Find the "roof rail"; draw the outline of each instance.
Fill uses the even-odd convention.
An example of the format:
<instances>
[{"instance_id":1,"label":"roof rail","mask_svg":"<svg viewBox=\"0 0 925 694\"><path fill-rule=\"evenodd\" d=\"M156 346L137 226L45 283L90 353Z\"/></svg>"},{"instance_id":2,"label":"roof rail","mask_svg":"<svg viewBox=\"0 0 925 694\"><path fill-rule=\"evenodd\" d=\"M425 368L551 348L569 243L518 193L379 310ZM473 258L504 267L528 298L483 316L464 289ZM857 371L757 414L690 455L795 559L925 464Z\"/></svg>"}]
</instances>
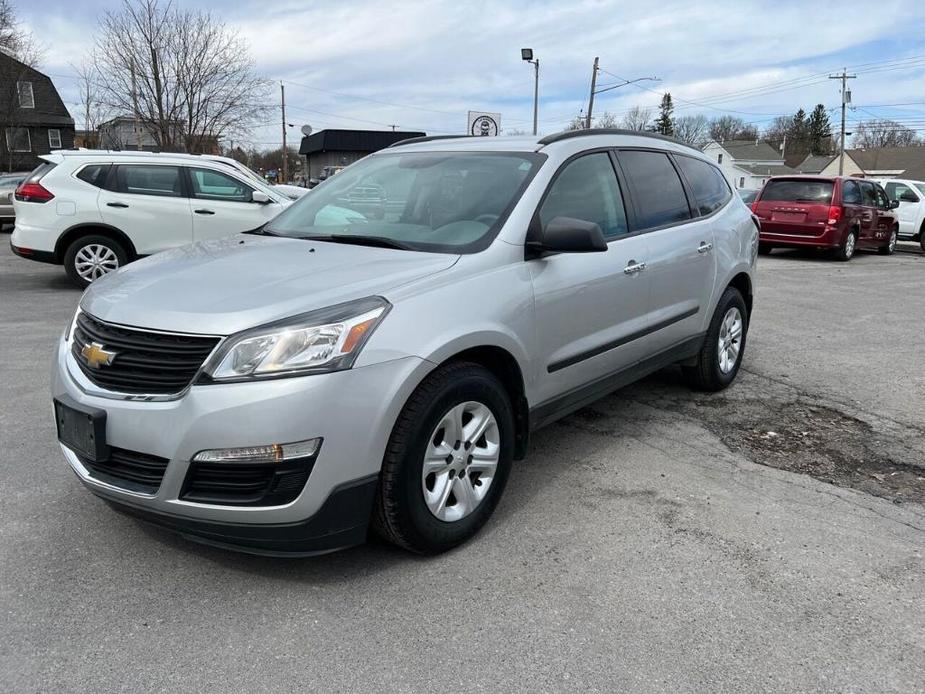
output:
<instances>
[{"instance_id":1,"label":"roof rail","mask_svg":"<svg viewBox=\"0 0 925 694\"><path fill-rule=\"evenodd\" d=\"M400 146L407 144L433 141L437 140L454 139L460 138L473 137L469 135L435 135L431 136L426 136L410 138L398 141L388 146L388 148Z\"/></svg>"},{"instance_id":2,"label":"roof rail","mask_svg":"<svg viewBox=\"0 0 925 694\"><path fill-rule=\"evenodd\" d=\"M544 146L557 142L577 137L582 137L596 135L611 135L634 136L652 138L688 147L697 151L702 151L693 145L681 141L675 138L659 134L646 131L639 131L623 129L603 128L591 128L559 132L542 138L537 142Z\"/></svg>"}]
</instances>

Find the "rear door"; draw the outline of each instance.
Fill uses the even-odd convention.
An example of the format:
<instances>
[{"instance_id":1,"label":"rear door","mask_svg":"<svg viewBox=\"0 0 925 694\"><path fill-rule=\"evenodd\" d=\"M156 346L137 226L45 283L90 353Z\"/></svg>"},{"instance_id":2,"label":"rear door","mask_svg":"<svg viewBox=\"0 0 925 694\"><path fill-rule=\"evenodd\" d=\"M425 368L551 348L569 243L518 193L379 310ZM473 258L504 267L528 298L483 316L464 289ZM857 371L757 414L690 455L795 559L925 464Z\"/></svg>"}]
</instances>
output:
<instances>
[{"instance_id":1,"label":"rear door","mask_svg":"<svg viewBox=\"0 0 925 694\"><path fill-rule=\"evenodd\" d=\"M649 303L650 336L648 345L653 354L676 345L700 332L704 312L709 306L715 275L714 239L712 225L715 220L707 218L729 200L732 194L722 173L709 164L698 159L654 150L619 150L617 156L632 193L632 227L634 232L645 233L648 238L647 272L650 276ZM686 191L682 176L689 184Z\"/></svg>"},{"instance_id":2,"label":"rear door","mask_svg":"<svg viewBox=\"0 0 925 694\"><path fill-rule=\"evenodd\" d=\"M131 240L138 254L147 255L169 248L189 244L192 240L192 224L189 200L186 196L181 167L174 165L145 163L141 164L114 164L105 188L101 190L98 199L99 211L104 222L124 232Z\"/></svg>"},{"instance_id":3,"label":"rear door","mask_svg":"<svg viewBox=\"0 0 925 694\"><path fill-rule=\"evenodd\" d=\"M252 196L255 189L240 179L228 173L206 168L187 167L191 200L193 224L193 238L198 241L224 237L258 228L277 215L283 206L275 201L264 203L253 202Z\"/></svg>"},{"instance_id":4,"label":"rear door","mask_svg":"<svg viewBox=\"0 0 925 694\"><path fill-rule=\"evenodd\" d=\"M893 211L897 218L899 225L899 235L906 238L913 236L918 231L916 225L922 205L922 195L911 186L898 181L889 181L884 186L886 193L891 200L899 202L899 207Z\"/></svg>"},{"instance_id":5,"label":"rear door","mask_svg":"<svg viewBox=\"0 0 925 694\"><path fill-rule=\"evenodd\" d=\"M767 233L809 237L823 235L833 197L834 185L832 181L827 179L779 177L770 179L763 189L755 206L755 214L760 218L762 231Z\"/></svg>"}]
</instances>

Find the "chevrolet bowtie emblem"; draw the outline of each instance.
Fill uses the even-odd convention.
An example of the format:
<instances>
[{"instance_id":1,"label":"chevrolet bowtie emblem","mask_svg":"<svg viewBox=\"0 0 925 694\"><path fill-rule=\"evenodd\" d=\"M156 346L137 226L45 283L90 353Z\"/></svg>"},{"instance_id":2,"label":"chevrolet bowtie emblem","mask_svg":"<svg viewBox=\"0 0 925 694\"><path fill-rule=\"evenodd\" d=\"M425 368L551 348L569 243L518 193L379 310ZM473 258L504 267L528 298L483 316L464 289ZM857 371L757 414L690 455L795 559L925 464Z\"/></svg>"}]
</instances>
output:
<instances>
[{"instance_id":1,"label":"chevrolet bowtie emblem","mask_svg":"<svg viewBox=\"0 0 925 694\"><path fill-rule=\"evenodd\" d=\"M92 368L97 369L101 366L106 365L110 365L114 359L117 353L112 351L107 351L102 344L95 342L85 344L81 351L82 356L87 360L87 364Z\"/></svg>"}]
</instances>

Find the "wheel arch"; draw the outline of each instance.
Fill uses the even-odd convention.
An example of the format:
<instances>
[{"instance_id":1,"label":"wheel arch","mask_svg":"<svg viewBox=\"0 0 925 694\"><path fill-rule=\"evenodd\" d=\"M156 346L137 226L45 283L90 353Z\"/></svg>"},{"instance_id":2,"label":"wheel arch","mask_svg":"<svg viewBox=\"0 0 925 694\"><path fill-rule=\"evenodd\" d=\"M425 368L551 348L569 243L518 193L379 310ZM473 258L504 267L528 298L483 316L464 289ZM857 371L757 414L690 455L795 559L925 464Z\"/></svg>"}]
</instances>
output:
<instances>
[{"instance_id":1,"label":"wheel arch","mask_svg":"<svg viewBox=\"0 0 925 694\"><path fill-rule=\"evenodd\" d=\"M129 262L137 259L138 255L134 245L129 237L118 228L101 222L88 222L78 224L70 227L61 234L55 246L54 255L55 262L61 264L64 260L64 256L69 246L80 237L93 234L107 237L121 244L129 256Z\"/></svg>"},{"instance_id":2,"label":"wheel arch","mask_svg":"<svg viewBox=\"0 0 925 694\"><path fill-rule=\"evenodd\" d=\"M739 290L742 295L745 302L749 319L752 313L753 301L753 286L751 278L747 272L740 272L733 276L726 285L726 287L733 287Z\"/></svg>"}]
</instances>

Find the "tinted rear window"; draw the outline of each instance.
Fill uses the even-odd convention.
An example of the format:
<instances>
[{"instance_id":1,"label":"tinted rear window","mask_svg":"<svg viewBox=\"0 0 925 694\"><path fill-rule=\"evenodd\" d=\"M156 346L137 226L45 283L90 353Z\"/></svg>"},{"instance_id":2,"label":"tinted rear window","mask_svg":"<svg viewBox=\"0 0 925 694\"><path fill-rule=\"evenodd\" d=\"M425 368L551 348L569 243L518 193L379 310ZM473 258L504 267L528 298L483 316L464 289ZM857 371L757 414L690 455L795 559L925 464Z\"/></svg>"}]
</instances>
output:
<instances>
[{"instance_id":1,"label":"tinted rear window","mask_svg":"<svg viewBox=\"0 0 925 694\"><path fill-rule=\"evenodd\" d=\"M830 203L833 192L833 185L832 181L814 180L791 180L784 179L768 181L760 197L760 201L777 201L823 203Z\"/></svg>"},{"instance_id":2,"label":"tinted rear window","mask_svg":"<svg viewBox=\"0 0 925 694\"><path fill-rule=\"evenodd\" d=\"M103 187L110 169L110 164L91 164L81 169L77 174L77 178L97 187Z\"/></svg>"},{"instance_id":3,"label":"tinted rear window","mask_svg":"<svg viewBox=\"0 0 925 694\"><path fill-rule=\"evenodd\" d=\"M718 169L704 161L685 156L676 156L675 158L690 187L700 214L707 215L719 208L730 199L731 193L724 176Z\"/></svg>"},{"instance_id":4,"label":"tinted rear window","mask_svg":"<svg viewBox=\"0 0 925 694\"><path fill-rule=\"evenodd\" d=\"M620 151L619 158L633 191L636 204L637 227L642 229L661 226L686 220L691 217L686 196L680 179L668 156L664 153L645 151Z\"/></svg>"}]
</instances>

